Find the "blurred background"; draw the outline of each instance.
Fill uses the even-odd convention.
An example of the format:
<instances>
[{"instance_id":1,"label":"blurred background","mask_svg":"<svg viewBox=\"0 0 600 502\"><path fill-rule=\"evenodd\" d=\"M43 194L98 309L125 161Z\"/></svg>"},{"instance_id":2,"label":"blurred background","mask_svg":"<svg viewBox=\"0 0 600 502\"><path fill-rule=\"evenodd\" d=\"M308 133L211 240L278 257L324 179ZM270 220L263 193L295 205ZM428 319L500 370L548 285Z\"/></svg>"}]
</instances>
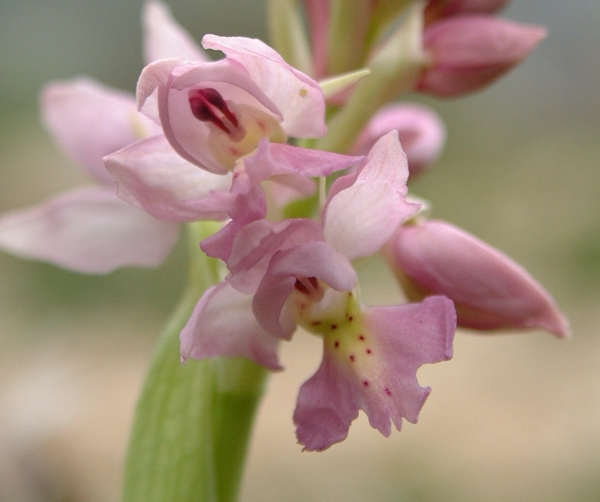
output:
<instances>
[{"instance_id":1,"label":"blurred background","mask_svg":"<svg viewBox=\"0 0 600 502\"><path fill-rule=\"evenodd\" d=\"M420 369L420 383L434 388L416 426L409 424L386 440L369 427L363 414L351 427L349 439L321 454L302 453L295 440L291 418L298 386L316 370L320 357L319 340L301 333L282 349L286 371L272 377L259 414L242 494L243 501L591 501L600 499L600 25L600 4L596 1L520 0L502 13L509 19L548 26L549 36L525 63L489 89L469 97L444 102L418 97L441 113L448 127L448 145L439 163L412 184L412 192L433 201L435 218L446 219L498 247L526 267L554 296L572 322L573 340L559 341L545 333L482 335L464 331L457 335L453 361ZM122 270L103 277L82 276L53 267L0 254L0 501L117 502L121 470L135 399L156 340L185 283L185 252L180 247L159 270ZM44 82L85 74L114 87L133 90L141 68L140 0L49 0L45 2L0 1L0 212L28 205L86 181L55 146L38 122L37 95ZM172 12L198 40L206 32L267 38L262 0L172 0ZM392 303L401 297L381 262L372 261L361 270L365 299L370 304Z\"/></svg>"}]
</instances>

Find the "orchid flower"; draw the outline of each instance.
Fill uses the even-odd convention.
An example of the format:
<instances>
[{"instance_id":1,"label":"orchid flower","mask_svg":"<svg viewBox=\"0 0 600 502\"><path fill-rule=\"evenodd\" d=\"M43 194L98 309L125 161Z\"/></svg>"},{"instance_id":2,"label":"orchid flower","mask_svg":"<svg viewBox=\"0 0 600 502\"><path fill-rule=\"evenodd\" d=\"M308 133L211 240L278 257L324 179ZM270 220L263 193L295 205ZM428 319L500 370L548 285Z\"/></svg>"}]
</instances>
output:
<instances>
[{"instance_id":1,"label":"orchid flower","mask_svg":"<svg viewBox=\"0 0 600 502\"><path fill-rule=\"evenodd\" d=\"M253 152L263 137L275 142L285 142L288 136L303 138L318 137L325 134L324 111L324 99L318 84L308 77L290 66L272 49L260 41L241 37L221 37L207 34L203 39L203 46L208 49L221 50L227 55L224 59L214 62L191 63L180 59L159 60L146 67L140 77L137 89L138 104L141 110L152 118L158 119L170 144L183 159L215 174L225 174L232 170L237 160ZM148 143L147 148L152 151L153 144Z\"/></svg>"},{"instance_id":2,"label":"orchid flower","mask_svg":"<svg viewBox=\"0 0 600 502\"><path fill-rule=\"evenodd\" d=\"M319 222L308 219L285 220L273 223L261 218L244 225L236 234L226 260L230 273L227 279L204 294L181 335L181 359L223 356L248 358L271 369L279 369L276 341L290 339L297 326L324 338L324 355L321 367L301 388L294 417L299 441L308 450L323 450L346 437L351 423L363 408L372 426L389 436L392 422L399 431L403 417L414 423L430 389L420 388L416 380L416 370L420 365L450 359L456 315L451 301L441 296L430 298L425 303L384 307L364 307L360 301L356 273L350 261L377 253L404 220L416 212L420 206L405 201L408 165L394 131L379 140L351 173L337 179L331 187ZM226 316L219 314L227 303L234 312Z\"/></svg>"}]
</instances>

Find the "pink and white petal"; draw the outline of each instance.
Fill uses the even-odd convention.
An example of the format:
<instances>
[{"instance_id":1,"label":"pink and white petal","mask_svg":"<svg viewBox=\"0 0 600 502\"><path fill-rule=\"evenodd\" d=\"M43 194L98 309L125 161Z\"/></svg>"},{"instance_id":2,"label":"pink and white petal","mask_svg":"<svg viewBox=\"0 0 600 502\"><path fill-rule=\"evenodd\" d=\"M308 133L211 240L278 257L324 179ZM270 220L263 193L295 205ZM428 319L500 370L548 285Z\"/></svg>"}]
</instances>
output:
<instances>
[{"instance_id":1,"label":"pink and white petal","mask_svg":"<svg viewBox=\"0 0 600 502\"><path fill-rule=\"evenodd\" d=\"M232 286L238 290L247 294L255 293L265 273L274 254L279 251L284 251L309 241L324 241L321 226L316 222L309 219L288 219L275 223L262 219L248 224L237 233L227 263L230 273L228 279Z\"/></svg>"},{"instance_id":2,"label":"pink and white petal","mask_svg":"<svg viewBox=\"0 0 600 502\"><path fill-rule=\"evenodd\" d=\"M357 284L357 274L349 261L325 242L317 241L310 241L290 249L275 253L254 296L253 303L253 311L258 322L270 335L288 340L292 333L286 333L285 327L282 322L283 308L289 295L294 288L297 277L316 278L337 291L350 291Z\"/></svg>"},{"instance_id":3,"label":"pink and white petal","mask_svg":"<svg viewBox=\"0 0 600 502\"><path fill-rule=\"evenodd\" d=\"M161 2L154 0L146 1L143 11L144 43L144 52L146 65L160 59L180 58L184 60L195 62L205 62L210 60L200 46L196 43L191 35L175 21L168 6Z\"/></svg>"},{"instance_id":4,"label":"pink and white petal","mask_svg":"<svg viewBox=\"0 0 600 502\"><path fill-rule=\"evenodd\" d=\"M407 157L410 177L422 171L438 158L443 148L446 137L446 131L443 121L434 111L427 107L416 104L395 104L384 107L374 116L363 130L352 149L352 153L366 154L378 139L390 131L394 130L398 131L401 145Z\"/></svg>"},{"instance_id":5,"label":"pink and white petal","mask_svg":"<svg viewBox=\"0 0 600 502\"><path fill-rule=\"evenodd\" d=\"M196 306L192 315L180 334L182 362L189 358L198 359L221 357L244 357L272 370L281 370L277 355L278 340L265 333L255 320L251 307L252 297L240 293L234 289L226 282L222 282L206 291Z\"/></svg>"},{"instance_id":6,"label":"pink and white petal","mask_svg":"<svg viewBox=\"0 0 600 502\"><path fill-rule=\"evenodd\" d=\"M209 256L220 259L225 262L228 261L235 238L239 231L249 224L266 216L266 202L264 191L259 184L251 189L249 193L240 195L234 193L229 202L231 207L228 213L232 219L229 223L218 232L205 239L200 245L201 249Z\"/></svg>"},{"instance_id":7,"label":"pink and white petal","mask_svg":"<svg viewBox=\"0 0 600 502\"><path fill-rule=\"evenodd\" d=\"M193 202L214 197L219 198L219 192L228 192L231 182L231 175L216 175L194 166L177 155L164 136L160 135L139 141L105 158L106 167L117 183L117 195L128 203L164 221L176 221L180 222L207 219L223 220L227 217L220 202L213 207L209 204L193 204Z\"/></svg>"},{"instance_id":8,"label":"pink and white petal","mask_svg":"<svg viewBox=\"0 0 600 502\"><path fill-rule=\"evenodd\" d=\"M408 171L407 160L398 140L398 133L393 131L380 138L354 173L337 179L332 186L323 213L325 237L328 243L351 260L368 256L378 251L387 241L404 220L418 211L419 205L406 201Z\"/></svg>"},{"instance_id":9,"label":"pink and white petal","mask_svg":"<svg viewBox=\"0 0 600 502\"><path fill-rule=\"evenodd\" d=\"M201 43L205 49L219 50L225 53L228 59L235 61L245 68L250 76L283 114L282 128L288 135L296 137L320 137L326 134L325 116L325 100L319 85L311 78L287 64L277 52L259 40L240 37L221 37L214 35L205 35Z\"/></svg>"},{"instance_id":10,"label":"pink and white petal","mask_svg":"<svg viewBox=\"0 0 600 502\"><path fill-rule=\"evenodd\" d=\"M157 124L160 124L160 120L158 108L158 87L167 85L173 71L179 66L183 66L184 60L177 58L172 59L158 60L153 62L144 67L138 80L136 88L136 101L138 110Z\"/></svg>"},{"instance_id":11,"label":"pink and white petal","mask_svg":"<svg viewBox=\"0 0 600 502\"><path fill-rule=\"evenodd\" d=\"M421 225L402 227L391 241L393 253L392 267L400 270L416 287L413 291L428 294L444 294L454 301L457 309L459 326L483 330L538 327L549 331L562 338L570 336L569 324L550 295L531 276L528 272L501 252L484 243L461 229L442 221L429 221Z\"/></svg>"},{"instance_id":12,"label":"pink and white petal","mask_svg":"<svg viewBox=\"0 0 600 502\"><path fill-rule=\"evenodd\" d=\"M362 324L362 329L352 333L352 339L345 339L342 333L325 338L323 360L319 369L300 389L294 420L297 426L297 438L307 451L321 451L346 438L351 423L358 415L359 410L365 411L371 425L387 437L391 432L391 422L400 431L403 418L413 423L417 421L419 412L430 392L429 388L420 388L416 376L417 369L423 364L443 361L452 358L452 343L456 325L456 318L452 302L445 297L431 297L422 303L366 309L355 323Z\"/></svg>"},{"instance_id":13,"label":"pink and white petal","mask_svg":"<svg viewBox=\"0 0 600 502\"><path fill-rule=\"evenodd\" d=\"M161 264L179 239L179 229L177 225L160 221L118 199L110 189L84 188L65 193L37 206L4 214L0 220L0 248L17 256L44 261L81 273L104 274L124 266L156 267Z\"/></svg>"},{"instance_id":14,"label":"pink and white petal","mask_svg":"<svg viewBox=\"0 0 600 502\"><path fill-rule=\"evenodd\" d=\"M146 135L157 132L157 127L137 112L134 97L128 94L105 86L90 79L81 77L70 81L50 83L42 90L41 97L42 121L65 152L78 165L84 168L93 179L107 185L113 182L101 161L104 156L122 148Z\"/></svg>"},{"instance_id":15,"label":"pink and white petal","mask_svg":"<svg viewBox=\"0 0 600 502\"><path fill-rule=\"evenodd\" d=\"M269 143L266 139L262 139L254 155L245 158L238 162L234 183L234 191L244 193L251 187L273 176L296 174L308 177L328 176L351 166L362 160L364 156L351 156L324 151L297 147L280 143ZM299 190L304 189L305 183L297 186ZM293 177L287 179L293 182Z\"/></svg>"}]
</instances>

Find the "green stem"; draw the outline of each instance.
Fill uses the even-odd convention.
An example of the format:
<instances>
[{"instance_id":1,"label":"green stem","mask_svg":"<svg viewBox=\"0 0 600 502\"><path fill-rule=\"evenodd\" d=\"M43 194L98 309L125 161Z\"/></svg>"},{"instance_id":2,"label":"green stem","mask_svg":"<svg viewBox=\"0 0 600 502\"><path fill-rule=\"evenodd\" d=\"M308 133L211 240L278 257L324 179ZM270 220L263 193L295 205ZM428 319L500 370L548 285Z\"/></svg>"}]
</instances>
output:
<instances>
[{"instance_id":1,"label":"green stem","mask_svg":"<svg viewBox=\"0 0 600 502\"><path fill-rule=\"evenodd\" d=\"M137 407L125 466L123 502L189 502L229 502L235 500L239 489L252 421L262 392L265 371L252 363L240 360L188 360L184 366L180 363L179 334L189 318L199 298L205 290L218 282L218 261L208 257L198 249L198 242L219 228L213 223L193 223L187 227L191 247L190 260L190 282L179 306L168 323L150 366Z\"/></svg>"}]
</instances>

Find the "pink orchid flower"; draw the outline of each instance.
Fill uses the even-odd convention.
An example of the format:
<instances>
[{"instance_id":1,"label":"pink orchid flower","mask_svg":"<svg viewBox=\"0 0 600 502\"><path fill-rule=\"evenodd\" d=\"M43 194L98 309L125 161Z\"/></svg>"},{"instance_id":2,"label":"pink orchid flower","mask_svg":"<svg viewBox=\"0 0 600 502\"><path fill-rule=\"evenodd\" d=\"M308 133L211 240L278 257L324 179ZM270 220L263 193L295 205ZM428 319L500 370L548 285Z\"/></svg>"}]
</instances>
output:
<instances>
[{"instance_id":1,"label":"pink orchid flower","mask_svg":"<svg viewBox=\"0 0 600 502\"><path fill-rule=\"evenodd\" d=\"M421 91L444 97L453 97L478 90L489 84L523 61L546 35L546 28L521 24L501 19L496 16L482 15L473 15L451 16L434 23L426 28L423 37L423 45L433 62L423 73L417 87Z\"/></svg>"},{"instance_id":2,"label":"pink orchid flower","mask_svg":"<svg viewBox=\"0 0 600 502\"><path fill-rule=\"evenodd\" d=\"M446 140L446 130L442 119L432 110L422 105L404 103L387 105L379 110L364 128L351 150L351 153L360 154L365 154L380 137L393 130L398 131L400 142L407 157L409 170L411 179L428 168L440 155Z\"/></svg>"},{"instance_id":3,"label":"pink orchid flower","mask_svg":"<svg viewBox=\"0 0 600 502\"><path fill-rule=\"evenodd\" d=\"M449 359L452 355L452 341L455 328L455 312L451 301L441 296L428 298L424 303L383 307L363 307L358 296L357 277L350 260L370 256L380 249L403 221L418 210L418 205L406 201L407 161L397 139L397 132L392 132L380 139L352 173L338 178L330 189L320 223L309 219L286 220L274 223L261 218L245 225L236 233L227 258L229 277L204 295L181 334L181 359L223 356L248 358L271 369L280 369L277 357L277 340L289 340L297 326L324 338L324 356L320 368L301 388L294 417L299 442L308 450L323 450L346 437L351 423L361 409L365 411L372 426L386 436L390 434L392 422L399 431L404 418L414 423L430 389L418 386L416 372L421 365ZM227 316L219 315L224 305L231 306Z\"/></svg>"},{"instance_id":4,"label":"pink orchid flower","mask_svg":"<svg viewBox=\"0 0 600 502\"><path fill-rule=\"evenodd\" d=\"M422 224L401 226L387 246L385 254L411 301L418 301L429 295L443 294L455 302L459 326L481 330L540 328L547 330L562 338L570 336L569 324L549 294L521 267L499 251L491 247L465 232L445 222L432 220Z\"/></svg>"},{"instance_id":5,"label":"pink orchid flower","mask_svg":"<svg viewBox=\"0 0 600 502\"><path fill-rule=\"evenodd\" d=\"M274 142L285 142L288 136L303 138L324 136L326 129L324 118L325 105L323 95L318 84L286 63L277 52L258 40L239 37L221 37L207 34L203 39L204 48L223 51L227 57L215 62L190 63L180 59L159 60L146 67L140 77L137 88L138 106L152 118L158 118L169 143L182 158L204 169L217 174L225 174L231 171L238 159L253 152L264 137ZM154 146L149 142L146 147L150 152Z\"/></svg>"}]
</instances>

